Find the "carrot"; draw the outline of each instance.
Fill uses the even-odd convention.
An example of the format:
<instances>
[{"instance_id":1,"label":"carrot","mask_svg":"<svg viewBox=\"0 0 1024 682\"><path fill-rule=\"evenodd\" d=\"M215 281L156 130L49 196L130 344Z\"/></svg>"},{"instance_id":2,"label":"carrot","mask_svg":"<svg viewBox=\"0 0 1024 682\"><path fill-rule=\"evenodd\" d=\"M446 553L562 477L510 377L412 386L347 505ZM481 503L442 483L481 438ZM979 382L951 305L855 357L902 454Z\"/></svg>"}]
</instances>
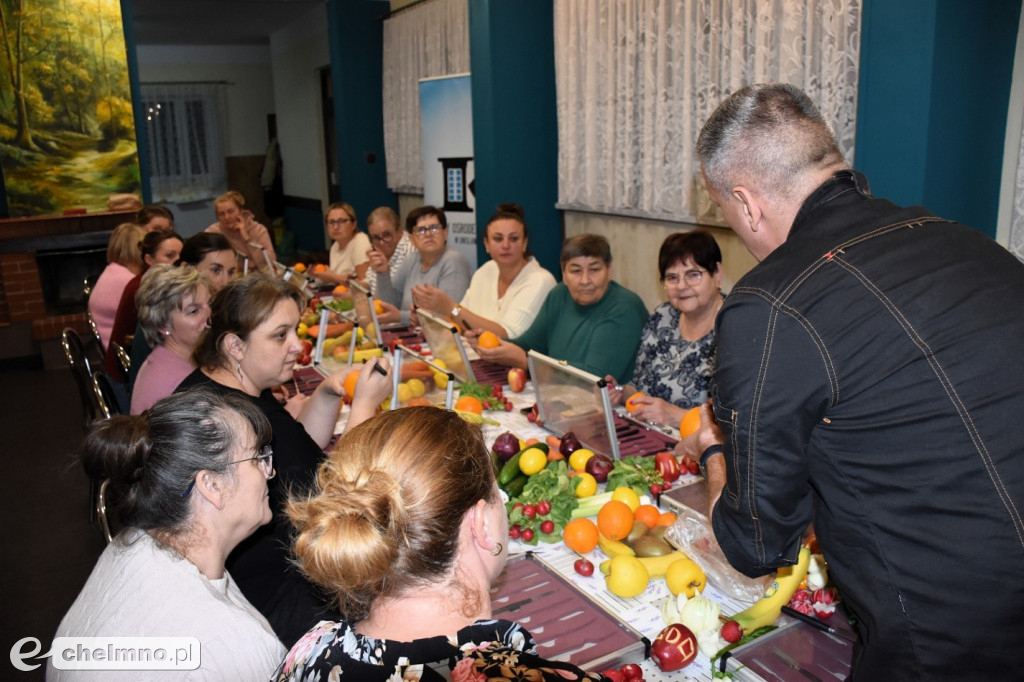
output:
<instances>
[{"instance_id":1,"label":"carrot","mask_svg":"<svg viewBox=\"0 0 1024 682\"><path fill-rule=\"evenodd\" d=\"M560 439L553 435L548 435L545 441L550 448L554 450L560 450L561 443Z\"/></svg>"},{"instance_id":2,"label":"carrot","mask_svg":"<svg viewBox=\"0 0 1024 682\"><path fill-rule=\"evenodd\" d=\"M553 448L548 451L547 460L549 462L563 460L566 458L556 449Z\"/></svg>"},{"instance_id":3,"label":"carrot","mask_svg":"<svg viewBox=\"0 0 1024 682\"><path fill-rule=\"evenodd\" d=\"M537 438L530 438L524 442L524 445L528 447L528 446L533 445L540 442Z\"/></svg>"},{"instance_id":4,"label":"carrot","mask_svg":"<svg viewBox=\"0 0 1024 682\"><path fill-rule=\"evenodd\" d=\"M412 362L403 362L401 370L400 381L406 381L411 378L416 378L423 379L433 377L433 370L424 361L414 361Z\"/></svg>"},{"instance_id":5,"label":"carrot","mask_svg":"<svg viewBox=\"0 0 1024 682\"><path fill-rule=\"evenodd\" d=\"M327 338L340 336L346 332L351 331L354 326L352 322L340 322L342 323L328 324L326 328L326 336ZM319 325L314 325L308 328L308 335L312 338L318 338L320 329Z\"/></svg>"}]
</instances>

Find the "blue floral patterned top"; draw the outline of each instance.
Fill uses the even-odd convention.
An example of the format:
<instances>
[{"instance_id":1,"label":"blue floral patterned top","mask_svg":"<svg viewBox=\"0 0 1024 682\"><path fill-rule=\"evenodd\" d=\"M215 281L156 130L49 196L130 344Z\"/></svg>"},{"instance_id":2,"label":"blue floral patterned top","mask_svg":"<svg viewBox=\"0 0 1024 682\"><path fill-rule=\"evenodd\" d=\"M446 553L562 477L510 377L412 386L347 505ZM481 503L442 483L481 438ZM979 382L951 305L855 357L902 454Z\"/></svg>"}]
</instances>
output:
<instances>
[{"instance_id":1,"label":"blue floral patterned top","mask_svg":"<svg viewBox=\"0 0 1024 682\"><path fill-rule=\"evenodd\" d=\"M695 342L684 340L679 331L680 312L666 302L657 306L642 330L640 345L637 352L633 382L638 390L683 408L694 407L707 401L709 386L714 365L715 347L715 329Z\"/></svg>"},{"instance_id":2,"label":"blue floral patterned top","mask_svg":"<svg viewBox=\"0 0 1024 682\"><path fill-rule=\"evenodd\" d=\"M568 663L544 660L536 654L536 645L531 635L516 623L500 620L481 620L458 631L455 637L438 636L406 642L376 639L358 634L348 622L322 621L295 644L271 679L281 682L303 682L349 680L361 682L405 682L420 681L485 682L492 680L570 681L575 680L607 681L602 675L585 672Z\"/></svg>"}]
</instances>

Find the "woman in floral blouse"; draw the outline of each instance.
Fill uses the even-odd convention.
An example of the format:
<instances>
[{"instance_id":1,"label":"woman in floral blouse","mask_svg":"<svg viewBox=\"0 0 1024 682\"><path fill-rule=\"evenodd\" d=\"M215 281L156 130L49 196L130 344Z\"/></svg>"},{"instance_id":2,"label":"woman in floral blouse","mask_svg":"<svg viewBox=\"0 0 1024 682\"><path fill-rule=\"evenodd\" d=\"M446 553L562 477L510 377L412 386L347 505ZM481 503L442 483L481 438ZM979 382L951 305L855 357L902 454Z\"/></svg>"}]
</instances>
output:
<instances>
[{"instance_id":1,"label":"woman in floral blouse","mask_svg":"<svg viewBox=\"0 0 1024 682\"><path fill-rule=\"evenodd\" d=\"M587 673L567 663L544 660L537 655L532 635L515 623L491 618L489 587L506 565L507 519L480 429L467 424L454 413L432 407L415 407L383 413L348 432L319 471L314 495L289 502L287 512L298 532L293 550L308 577L329 591L348 620L320 623L297 642L276 672L274 680L332 680L375 681L444 680L480 682L487 680L607 680L600 675Z\"/></svg>"},{"instance_id":2,"label":"woman in floral blouse","mask_svg":"<svg viewBox=\"0 0 1024 682\"><path fill-rule=\"evenodd\" d=\"M707 231L697 230L692 232L671 234L660 247L658 264L660 275L668 300L657 306L642 331L632 386L627 386L622 393L613 394L613 399L629 396L638 391L645 395L633 401L638 407L632 414L637 418L665 425L677 425L687 409L706 402L714 363L715 345L715 319L723 304L721 289L721 251L715 239Z\"/></svg>"}]
</instances>

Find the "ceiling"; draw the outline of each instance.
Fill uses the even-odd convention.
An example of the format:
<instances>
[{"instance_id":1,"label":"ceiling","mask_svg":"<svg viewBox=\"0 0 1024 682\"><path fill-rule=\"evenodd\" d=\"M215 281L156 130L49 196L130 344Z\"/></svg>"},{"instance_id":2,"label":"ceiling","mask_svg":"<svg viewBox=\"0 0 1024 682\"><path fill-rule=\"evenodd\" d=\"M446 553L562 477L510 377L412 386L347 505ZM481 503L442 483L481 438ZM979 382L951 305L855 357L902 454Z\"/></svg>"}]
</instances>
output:
<instances>
[{"instance_id":1,"label":"ceiling","mask_svg":"<svg viewBox=\"0 0 1024 682\"><path fill-rule=\"evenodd\" d=\"M325 0L133 0L131 4L136 44L141 45L253 45L268 44L270 34L284 27L316 6L325 4Z\"/></svg>"}]
</instances>

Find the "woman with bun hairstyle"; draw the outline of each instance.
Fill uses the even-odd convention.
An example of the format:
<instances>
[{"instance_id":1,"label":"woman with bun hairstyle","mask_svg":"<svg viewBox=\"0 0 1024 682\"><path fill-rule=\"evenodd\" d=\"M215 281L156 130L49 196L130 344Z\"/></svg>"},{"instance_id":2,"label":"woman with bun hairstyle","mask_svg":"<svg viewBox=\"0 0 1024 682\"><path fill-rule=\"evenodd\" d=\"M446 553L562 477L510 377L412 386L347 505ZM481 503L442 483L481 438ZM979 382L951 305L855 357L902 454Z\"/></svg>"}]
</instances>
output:
<instances>
[{"instance_id":1,"label":"woman with bun hairstyle","mask_svg":"<svg viewBox=\"0 0 1024 682\"><path fill-rule=\"evenodd\" d=\"M325 603L291 563L288 550L292 528L280 514L289 490L308 490L325 455L324 451L334 434L339 415L347 370L326 377L310 397L297 400L298 416L294 418L271 390L291 382L297 358L303 347L295 331L306 300L300 290L291 283L259 273L231 281L212 300L209 326L193 356L197 368L180 383L178 391L205 385L221 393L243 396L264 413L271 423L278 476L270 485L270 504L276 520L253 535L229 557L228 566L248 600L267 618L277 635L288 647L314 624L329 614ZM363 365L357 382L346 429L372 417L391 389L390 362L384 357ZM381 373L373 369L376 362L386 371Z\"/></svg>"},{"instance_id":2,"label":"woman with bun hairstyle","mask_svg":"<svg viewBox=\"0 0 1024 682\"><path fill-rule=\"evenodd\" d=\"M185 264L192 265L207 278L211 291L211 296L215 294L236 276L236 261L234 252L229 242L223 235L209 232L201 232L190 237L186 240L180 254L178 264Z\"/></svg>"},{"instance_id":3,"label":"woman with bun hairstyle","mask_svg":"<svg viewBox=\"0 0 1024 682\"><path fill-rule=\"evenodd\" d=\"M366 682L393 680L602 680L600 675L586 673L571 664L540 659L532 636L517 623L491 618L490 585L506 566L508 535L507 518L480 429L468 424L453 412L430 407L411 407L383 413L346 433L317 474L315 494L291 499L286 510L297 531L292 549L304 573L331 595L346 619L319 623L292 648L272 679L280 681L355 680ZM433 668L448 668L444 676Z\"/></svg>"},{"instance_id":4,"label":"woman with bun hairstyle","mask_svg":"<svg viewBox=\"0 0 1024 682\"><path fill-rule=\"evenodd\" d=\"M82 591L61 622L55 637L196 637L200 643L200 668L188 674L191 679L224 680L267 679L286 651L264 618L249 604L225 567L225 556L251 533L272 518L267 498L267 481L275 476L268 420L246 399L200 389L167 397L141 416L119 416L93 423L80 450L83 463L90 476L109 479L108 507L123 529L101 555ZM183 671L105 670L94 675L105 680L182 679ZM57 681L81 679L86 673L54 669L51 657L48 662L47 680Z\"/></svg>"},{"instance_id":5,"label":"woman with bun hairstyle","mask_svg":"<svg viewBox=\"0 0 1024 682\"><path fill-rule=\"evenodd\" d=\"M528 247L528 232L523 208L516 203L502 203L485 226L484 246L491 259L476 271L461 302L457 302L441 289L427 284L419 285L413 292L417 304L453 321L463 328L470 328L478 332L489 331L503 338L511 338L525 332L536 316L548 293L556 284L555 278L530 255Z\"/></svg>"}]
</instances>

